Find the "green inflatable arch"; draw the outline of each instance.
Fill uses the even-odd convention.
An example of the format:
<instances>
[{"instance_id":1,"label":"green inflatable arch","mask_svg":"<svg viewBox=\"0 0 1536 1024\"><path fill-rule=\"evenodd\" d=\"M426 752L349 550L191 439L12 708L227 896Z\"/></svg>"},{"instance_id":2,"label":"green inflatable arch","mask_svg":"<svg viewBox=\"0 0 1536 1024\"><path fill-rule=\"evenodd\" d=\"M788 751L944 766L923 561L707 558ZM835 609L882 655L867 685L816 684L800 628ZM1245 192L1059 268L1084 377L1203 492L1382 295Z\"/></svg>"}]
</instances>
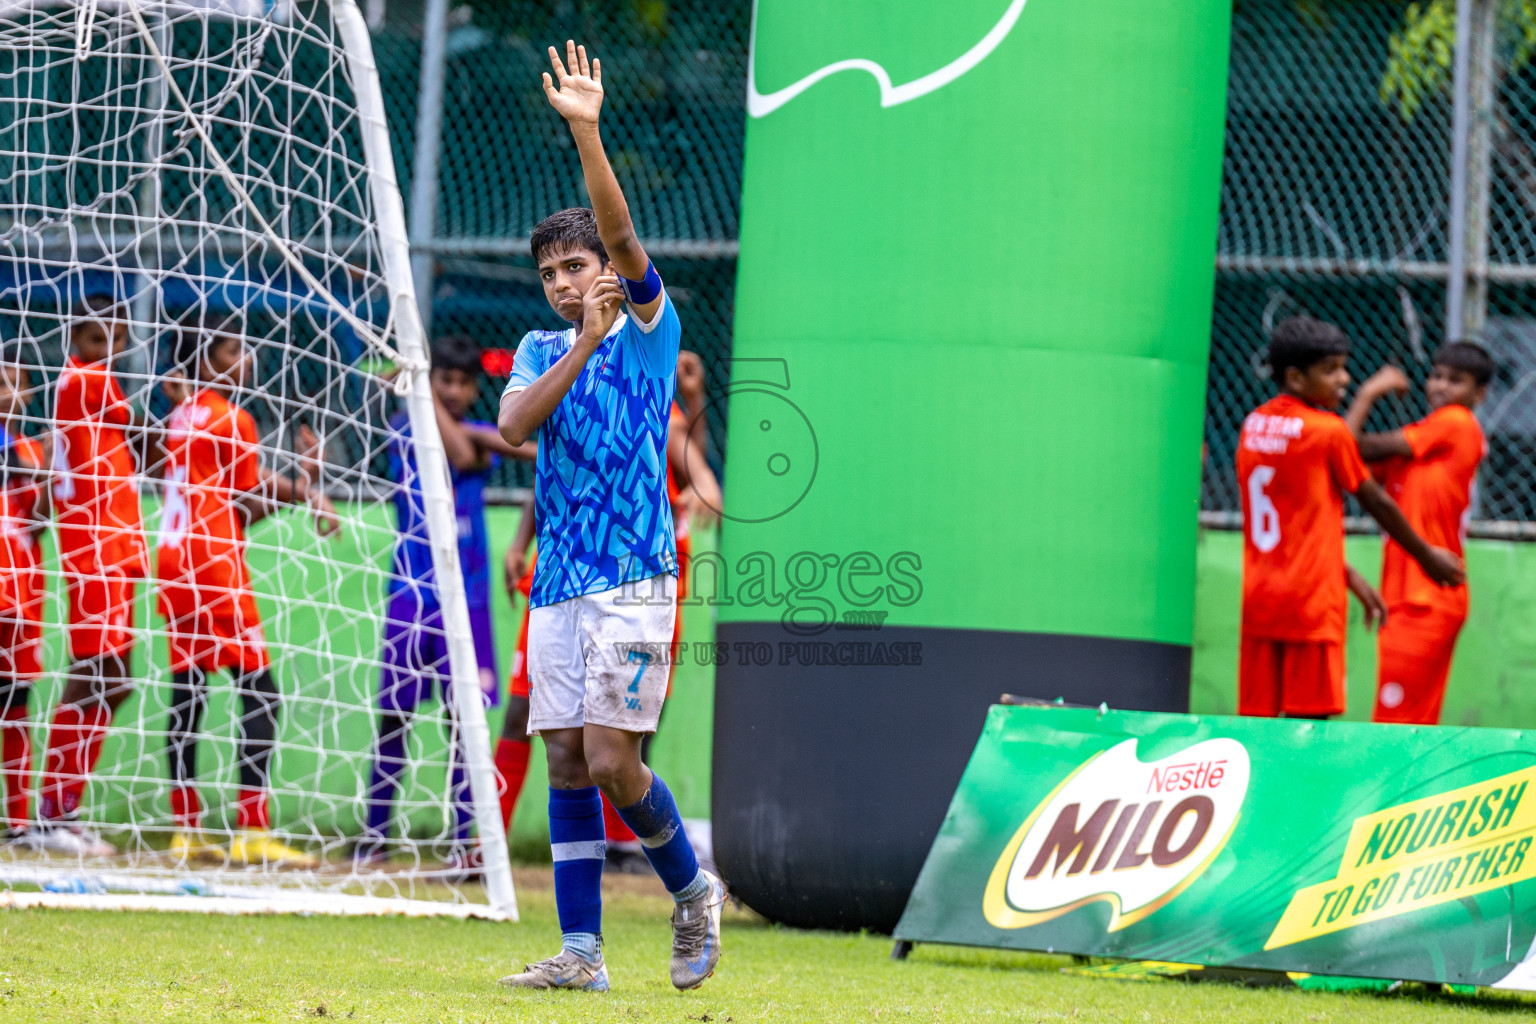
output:
<instances>
[{"instance_id":1,"label":"green inflatable arch","mask_svg":"<svg viewBox=\"0 0 1536 1024\"><path fill-rule=\"evenodd\" d=\"M895 923L982 723L985 707L1003 692L1128 708L1187 708L1201 437L1218 206L1230 0L957 0L944 4L858 0L763 0L756 14L750 88L722 562L701 566L696 590L720 602L713 813L718 858L738 894L768 916L802 925L890 928Z\"/></svg>"}]
</instances>

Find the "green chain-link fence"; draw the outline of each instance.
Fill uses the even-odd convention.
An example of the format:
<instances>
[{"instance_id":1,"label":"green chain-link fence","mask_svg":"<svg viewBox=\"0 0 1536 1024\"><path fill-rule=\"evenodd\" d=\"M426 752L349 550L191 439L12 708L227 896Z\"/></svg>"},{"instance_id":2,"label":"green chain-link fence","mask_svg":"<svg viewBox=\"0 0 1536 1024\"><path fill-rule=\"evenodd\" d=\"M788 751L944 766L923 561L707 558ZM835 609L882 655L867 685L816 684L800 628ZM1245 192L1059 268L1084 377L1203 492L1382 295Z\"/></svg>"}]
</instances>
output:
<instances>
[{"instance_id":1,"label":"green chain-link fence","mask_svg":"<svg viewBox=\"0 0 1536 1024\"><path fill-rule=\"evenodd\" d=\"M1456 8L1453 0L1238 0L1235 10L1206 438L1209 451L1201 506L1228 522L1240 507L1231 458L1242 415L1272 393L1261 360L1269 326L1302 311L1341 324L1357 344L1351 367L1357 380L1391 360L1422 384L1434 349L1445 339L1452 242L1453 63ZM1481 415L1490 440L1474 513L1475 519L1526 522L1536 519L1536 393L1527 389L1536 369L1536 112L1536 70L1529 61L1536 20L1530 0L1462 0L1470 5L1473 32L1468 209L1469 283L1461 335L1481 337L1501 364ZM1371 425L1380 430L1424 414L1421 394L1379 408Z\"/></svg>"},{"instance_id":2,"label":"green chain-link fence","mask_svg":"<svg viewBox=\"0 0 1536 1024\"><path fill-rule=\"evenodd\" d=\"M539 220L561 208L586 204L580 166L569 132L541 92L541 75L550 68L545 47L571 38L584 42L604 63L604 139L637 226L683 317L685 346L703 356L713 397L724 393L728 375L744 124L744 87L750 4L688 0L635 0L625 3L517 1L453 7L449 13L436 224L431 238L413 238L415 247L432 255L431 311L434 334L465 332L487 349L490 379L477 414L491 420L512 352L526 330L556 326L528 254L526 239ZM396 127L415 126L419 46L390 48L396 59L385 72ZM389 35L397 18L415 21L400 28L419 36L423 8L391 6ZM528 467L515 464L504 469L506 484L527 484ZM398 130L397 153L408 164L415 136ZM724 423L710 423L718 447ZM710 416L723 415L722 403L712 402Z\"/></svg>"},{"instance_id":3,"label":"green chain-link fence","mask_svg":"<svg viewBox=\"0 0 1536 1024\"><path fill-rule=\"evenodd\" d=\"M1421 384L1436 346L1445 339L1451 254L1454 0L1236 0L1207 419L1208 454L1201 505L1211 519L1230 522L1240 506L1231 460L1241 416L1271 393L1261 358L1269 326L1300 311L1338 322L1356 341L1355 377L1393 360ZM577 37L602 57L607 72L606 139L636 220L684 314L686 345L703 353L717 396L728 375L750 3L665 0L513 2L452 8L447 39L439 197L434 237L414 241L434 256L433 331L462 331L507 356L525 331L551 322L523 240L542 215L584 201L579 166L567 132L539 89L546 45ZM1501 366L1483 413L1491 450L1480 480L1476 519L1536 522L1536 253L1536 71L1529 60L1536 32L1534 0L1464 0L1486 19L1486 46L1474 52L1473 131L1467 324L1494 350ZM422 7L392 0L379 50L407 189L414 130ZM1380 407L1372 426L1383 428L1424 412L1418 394ZM480 412L490 418L501 379L492 376ZM508 468L507 483L525 483L526 469Z\"/></svg>"}]
</instances>

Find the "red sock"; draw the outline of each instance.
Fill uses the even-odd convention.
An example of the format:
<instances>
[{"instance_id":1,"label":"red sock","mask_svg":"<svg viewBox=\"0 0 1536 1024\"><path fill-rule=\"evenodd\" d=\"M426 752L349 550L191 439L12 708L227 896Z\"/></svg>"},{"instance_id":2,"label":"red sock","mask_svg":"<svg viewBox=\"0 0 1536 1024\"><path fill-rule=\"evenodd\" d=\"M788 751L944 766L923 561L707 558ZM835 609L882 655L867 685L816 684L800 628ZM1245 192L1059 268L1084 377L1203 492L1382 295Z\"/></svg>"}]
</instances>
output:
<instances>
[{"instance_id":1,"label":"red sock","mask_svg":"<svg viewBox=\"0 0 1536 1024\"><path fill-rule=\"evenodd\" d=\"M270 826L268 801L266 792L262 790L241 789L237 806L237 824L240 829L251 829L268 830Z\"/></svg>"},{"instance_id":2,"label":"red sock","mask_svg":"<svg viewBox=\"0 0 1536 1024\"><path fill-rule=\"evenodd\" d=\"M78 808L90 775L94 772L106 737L112 721L112 711L103 704L95 703L83 726L87 741L83 750L83 759L79 762L76 777L68 783L65 795L65 813L71 813Z\"/></svg>"},{"instance_id":3,"label":"red sock","mask_svg":"<svg viewBox=\"0 0 1536 1024\"><path fill-rule=\"evenodd\" d=\"M180 785L172 788L170 798L173 819L178 828L197 828L202 814L197 790L190 785Z\"/></svg>"},{"instance_id":4,"label":"red sock","mask_svg":"<svg viewBox=\"0 0 1536 1024\"><path fill-rule=\"evenodd\" d=\"M31 770L31 754L30 731L25 721L26 707L14 707L5 712L0 722L0 781L3 781L6 794L5 807L5 824L15 828L25 827L30 822L29 803L29 785Z\"/></svg>"},{"instance_id":5,"label":"red sock","mask_svg":"<svg viewBox=\"0 0 1536 1024\"><path fill-rule=\"evenodd\" d=\"M88 713L73 704L63 704L56 708L44 763L44 772L39 810L42 817L55 818L71 814L78 808L90 773L94 767L111 720L111 712L103 705L93 702Z\"/></svg>"},{"instance_id":6,"label":"red sock","mask_svg":"<svg viewBox=\"0 0 1536 1024\"><path fill-rule=\"evenodd\" d=\"M44 758L39 797L39 818L52 819L64 814L64 796L67 785L65 776L74 760L74 751L82 740L80 727L83 723L83 716L74 704L61 704L55 709Z\"/></svg>"},{"instance_id":7,"label":"red sock","mask_svg":"<svg viewBox=\"0 0 1536 1024\"><path fill-rule=\"evenodd\" d=\"M531 744L526 741L517 741L503 737L498 740L495 755L495 766L500 779L500 807L505 832L509 830L519 794L525 781L530 754Z\"/></svg>"},{"instance_id":8,"label":"red sock","mask_svg":"<svg viewBox=\"0 0 1536 1024\"><path fill-rule=\"evenodd\" d=\"M606 795L602 795L602 800L605 831L605 837L608 842L637 842L637 837L618 814Z\"/></svg>"}]
</instances>

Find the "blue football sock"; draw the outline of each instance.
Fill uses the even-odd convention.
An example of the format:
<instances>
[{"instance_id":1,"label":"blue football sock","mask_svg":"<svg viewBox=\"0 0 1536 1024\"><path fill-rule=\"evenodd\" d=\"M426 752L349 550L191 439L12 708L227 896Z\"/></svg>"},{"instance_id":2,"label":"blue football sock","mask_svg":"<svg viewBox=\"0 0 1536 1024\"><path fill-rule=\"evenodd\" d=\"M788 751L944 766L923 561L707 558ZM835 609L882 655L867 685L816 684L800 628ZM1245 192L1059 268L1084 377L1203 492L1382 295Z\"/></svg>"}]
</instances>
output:
<instances>
[{"instance_id":1,"label":"blue football sock","mask_svg":"<svg viewBox=\"0 0 1536 1024\"><path fill-rule=\"evenodd\" d=\"M601 799L598 789L593 787L568 790L551 788L549 792L549 824L554 867L555 897L564 946L589 960L595 960L596 941L601 931L601 878L606 850Z\"/></svg>"},{"instance_id":2,"label":"blue football sock","mask_svg":"<svg viewBox=\"0 0 1536 1024\"><path fill-rule=\"evenodd\" d=\"M687 836L673 796L661 778L653 773L653 780L645 795L633 805L617 809L620 816L637 836L648 859L668 890L680 902L701 895L707 885Z\"/></svg>"},{"instance_id":3,"label":"blue football sock","mask_svg":"<svg viewBox=\"0 0 1536 1024\"><path fill-rule=\"evenodd\" d=\"M474 815L470 785L465 767L465 759L461 750L455 748L450 777L450 786L455 818L455 839L462 845L468 845L471 835L471 826Z\"/></svg>"},{"instance_id":4,"label":"blue football sock","mask_svg":"<svg viewBox=\"0 0 1536 1024\"><path fill-rule=\"evenodd\" d=\"M406 765L406 734L404 730L392 730L379 741L368 792L367 831L370 837L381 839L386 838L396 796L398 779Z\"/></svg>"}]
</instances>

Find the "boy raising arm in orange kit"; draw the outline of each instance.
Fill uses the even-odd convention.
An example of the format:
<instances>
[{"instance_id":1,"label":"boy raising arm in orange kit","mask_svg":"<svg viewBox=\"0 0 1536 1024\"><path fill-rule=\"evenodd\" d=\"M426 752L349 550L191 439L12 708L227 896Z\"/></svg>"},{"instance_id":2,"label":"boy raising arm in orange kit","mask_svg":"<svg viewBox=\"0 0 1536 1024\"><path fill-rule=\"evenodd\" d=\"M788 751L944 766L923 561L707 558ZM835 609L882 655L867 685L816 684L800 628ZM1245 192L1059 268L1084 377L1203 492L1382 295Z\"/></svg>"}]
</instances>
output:
<instances>
[{"instance_id":1,"label":"boy raising arm in orange kit","mask_svg":"<svg viewBox=\"0 0 1536 1024\"><path fill-rule=\"evenodd\" d=\"M1486 453L1486 439L1473 411L1483 399L1494 370L1493 358L1481 345L1451 341L1436 351L1425 390L1429 414L1393 432L1367 434L1363 427L1375 402L1388 393L1404 394L1411 385L1403 371L1388 365L1363 383L1346 417L1363 456L1417 533L1425 539L1460 556L1463 550L1463 531L1477 469ZM1390 536L1384 543L1381 591L1389 612L1378 637L1378 690L1373 722L1437 725L1457 637L1469 611L1468 585L1438 587Z\"/></svg>"},{"instance_id":2,"label":"boy raising arm in orange kit","mask_svg":"<svg viewBox=\"0 0 1536 1024\"><path fill-rule=\"evenodd\" d=\"M1344 495L1349 492L1438 586L1455 586L1464 578L1459 557L1420 538L1391 497L1370 477L1348 426L1335 412L1348 386L1349 338L1334 325L1297 316L1276 325L1268 348L1272 377L1281 393L1245 417L1236 459L1244 518L1243 598L1238 713L1243 715L1321 718L1344 712L1344 642L1349 576L1344 560Z\"/></svg>"}]
</instances>

